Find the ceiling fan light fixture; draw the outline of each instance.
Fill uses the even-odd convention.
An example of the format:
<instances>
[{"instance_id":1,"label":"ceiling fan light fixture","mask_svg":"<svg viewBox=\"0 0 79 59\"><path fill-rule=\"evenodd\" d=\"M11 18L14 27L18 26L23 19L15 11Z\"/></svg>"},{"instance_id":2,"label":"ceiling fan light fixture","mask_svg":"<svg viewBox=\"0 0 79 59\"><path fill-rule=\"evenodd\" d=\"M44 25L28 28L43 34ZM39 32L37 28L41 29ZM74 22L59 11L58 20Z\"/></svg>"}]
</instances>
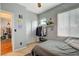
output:
<instances>
[{"instance_id":1,"label":"ceiling fan light fixture","mask_svg":"<svg viewBox=\"0 0 79 59\"><path fill-rule=\"evenodd\" d=\"M41 7L41 3L37 3L38 7L40 8Z\"/></svg>"}]
</instances>

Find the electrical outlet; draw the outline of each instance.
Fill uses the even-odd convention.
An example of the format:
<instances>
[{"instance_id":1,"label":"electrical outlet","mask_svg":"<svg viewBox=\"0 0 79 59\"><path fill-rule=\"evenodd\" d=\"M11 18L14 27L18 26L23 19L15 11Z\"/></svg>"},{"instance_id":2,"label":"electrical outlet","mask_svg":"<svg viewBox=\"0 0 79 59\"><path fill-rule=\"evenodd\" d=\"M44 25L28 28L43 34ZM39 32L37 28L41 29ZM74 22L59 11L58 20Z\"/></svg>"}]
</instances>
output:
<instances>
[{"instance_id":1,"label":"electrical outlet","mask_svg":"<svg viewBox=\"0 0 79 59\"><path fill-rule=\"evenodd\" d=\"M22 42L20 42L20 45L22 45Z\"/></svg>"}]
</instances>

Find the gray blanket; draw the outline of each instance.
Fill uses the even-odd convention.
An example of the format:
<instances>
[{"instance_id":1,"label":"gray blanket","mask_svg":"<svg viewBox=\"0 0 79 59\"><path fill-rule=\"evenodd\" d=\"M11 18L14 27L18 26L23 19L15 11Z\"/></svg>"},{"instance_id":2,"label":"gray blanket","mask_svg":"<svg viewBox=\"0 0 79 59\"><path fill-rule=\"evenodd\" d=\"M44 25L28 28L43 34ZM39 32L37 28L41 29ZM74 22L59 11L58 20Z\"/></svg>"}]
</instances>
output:
<instances>
[{"instance_id":1,"label":"gray blanket","mask_svg":"<svg viewBox=\"0 0 79 59\"><path fill-rule=\"evenodd\" d=\"M73 48L67 44L63 42L59 41L52 40L48 40L48 41L41 43L34 47L33 51L32 49L32 53L33 55L46 56L78 56L79 55L79 51Z\"/></svg>"}]
</instances>

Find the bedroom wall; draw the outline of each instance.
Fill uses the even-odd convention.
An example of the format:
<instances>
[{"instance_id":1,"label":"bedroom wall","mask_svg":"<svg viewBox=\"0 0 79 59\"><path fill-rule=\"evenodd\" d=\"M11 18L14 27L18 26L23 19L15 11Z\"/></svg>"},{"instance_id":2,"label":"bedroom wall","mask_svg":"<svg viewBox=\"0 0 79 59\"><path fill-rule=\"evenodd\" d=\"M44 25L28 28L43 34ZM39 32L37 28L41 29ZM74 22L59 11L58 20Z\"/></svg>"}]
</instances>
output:
<instances>
[{"instance_id":1,"label":"bedroom wall","mask_svg":"<svg viewBox=\"0 0 79 59\"><path fill-rule=\"evenodd\" d=\"M21 48L26 47L26 44L31 42L33 39L31 39L35 36L33 35L35 30L35 29L37 26L37 18L36 14L34 14L26 10L26 8L20 5L14 3L10 4L12 3L7 4L9 3L5 3L1 4L2 6L2 10L8 11L12 13L13 15L13 44L14 50L20 49ZM17 25L18 27L17 19L18 21L18 16L19 14L23 15L23 19L22 22L23 20L22 24L22 28L18 28ZM34 24L34 22L36 22L35 26L31 24ZM16 32L14 32L14 29L16 29ZM22 45L19 44L22 42ZM32 21L33 20L33 23Z\"/></svg>"},{"instance_id":2,"label":"bedroom wall","mask_svg":"<svg viewBox=\"0 0 79 59\"><path fill-rule=\"evenodd\" d=\"M0 38L1 36L1 19L0 21ZM1 2L0 4L0 13L1 11ZM0 40L1 42L1 38Z\"/></svg>"},{"instance_id":3,"label":"bedroom wall","mask_svg":"<svg viewBox=\"0 0 79 59\"><path fill-rule=\"evenodd\" d=\"M0 36L1 38L1 19L0 21ZM1 3L0 5L0 12L1 10ZM1 40L2 39L0 39L0 40Z\"/></svg>"},{"instance_id":4,"label":"bedroom wall","mask_svg":"<svg viewBox=\"0 0 79 59\"><path fill-rule=\"evenodd\" d=\"M48 21L49 17L50 19L51 17L54 22L54 29L52 30L48 30L48 32L47 39L51 39L60 40L64 40L65 38L66 37L61 37L57 36L57 14L60 13L70 10L77 8L79 8L79 4L77 3L65 3L61 4L45 12L38 15L38 19L41 20L42 18L46 18Z\"/></svg>"},{"instance_id":5,"label":"bedroom wall","mask_svg":"<svg viewBox=\"0 0 79 59\"><path fill-rule=\"evenodd\" d=\"M36 14L32 13L28 11L27 13L26 11L26 31L27 39L27 43L35 41L36 37L35 35L36 29L37 25L38 27L38 23L37 19L38 19Z\"/></svg>"},{"instance_id":6,"label":"bedroom wall","mask_svg":"<svg viewBox=\"0 0 79 59\"><path fill-rule=\"evenodd\" d=\"M1 2L0 4L0 12L1 10Z\"/></svg>"}]
</instances>

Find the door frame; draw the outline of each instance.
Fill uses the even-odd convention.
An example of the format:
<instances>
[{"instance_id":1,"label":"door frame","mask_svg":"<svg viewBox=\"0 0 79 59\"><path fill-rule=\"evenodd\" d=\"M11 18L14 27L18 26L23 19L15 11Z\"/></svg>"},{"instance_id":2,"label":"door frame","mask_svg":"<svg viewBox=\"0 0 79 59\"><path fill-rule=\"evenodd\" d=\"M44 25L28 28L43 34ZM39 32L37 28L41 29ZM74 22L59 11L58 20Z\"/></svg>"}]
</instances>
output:
<instances>
[{"instance_id":1,"label":"door frame","mask_svg":"<svg viewBox=\"0 0 79 59\"><path fill-rule=\"evenodd\" d=\"M11 19L11 24L12 28L11 26L12 31L11 35L12 37L11 41L12 47L12 53L14 50L14 18L13 13L8 11L2 10L1 9L1 13L6 13L11 15L12 16Z\"/></svg>"}]
</instances>

